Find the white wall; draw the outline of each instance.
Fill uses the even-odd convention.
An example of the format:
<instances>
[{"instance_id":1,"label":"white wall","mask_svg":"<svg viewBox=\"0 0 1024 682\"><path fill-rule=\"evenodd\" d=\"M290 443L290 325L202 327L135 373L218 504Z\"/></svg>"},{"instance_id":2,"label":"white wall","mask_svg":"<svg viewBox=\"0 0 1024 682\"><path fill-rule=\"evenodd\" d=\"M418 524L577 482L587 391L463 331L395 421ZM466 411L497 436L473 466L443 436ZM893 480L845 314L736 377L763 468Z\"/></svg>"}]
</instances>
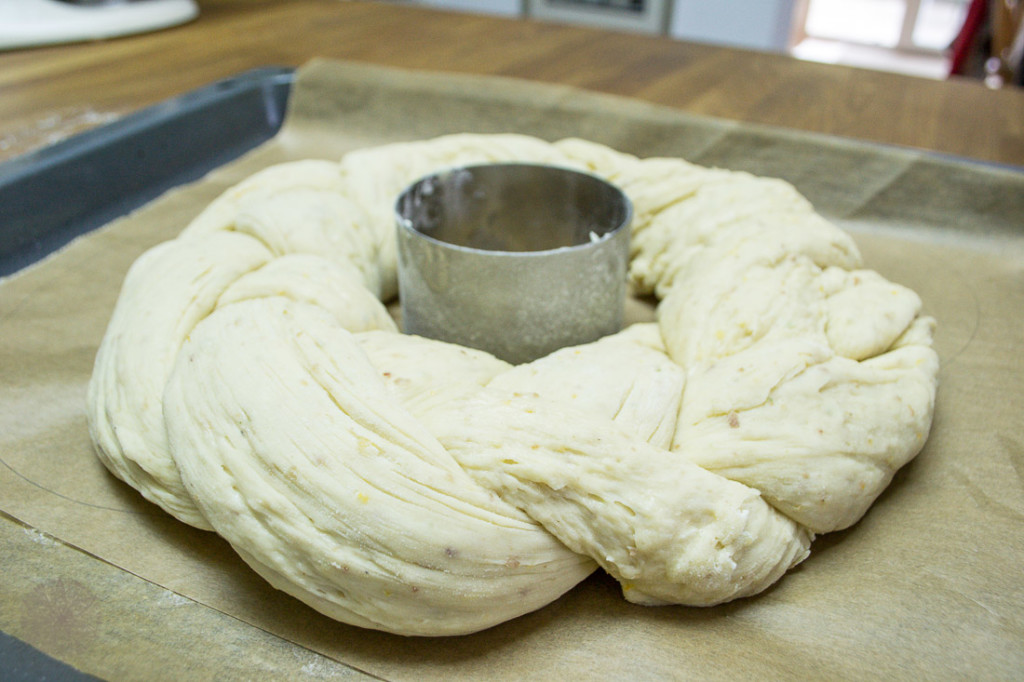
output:
<instances>
[{"instance_id":1,"label":"white wall","mask_svg":"<svg viewBox=\"0 0 1024 682\"><path fill-rule=\"evenodd\" d=\"M795 0L675 0L668 30L669 35L678 39L784 53L788 46Z\"/></svg>"}]
</instances>

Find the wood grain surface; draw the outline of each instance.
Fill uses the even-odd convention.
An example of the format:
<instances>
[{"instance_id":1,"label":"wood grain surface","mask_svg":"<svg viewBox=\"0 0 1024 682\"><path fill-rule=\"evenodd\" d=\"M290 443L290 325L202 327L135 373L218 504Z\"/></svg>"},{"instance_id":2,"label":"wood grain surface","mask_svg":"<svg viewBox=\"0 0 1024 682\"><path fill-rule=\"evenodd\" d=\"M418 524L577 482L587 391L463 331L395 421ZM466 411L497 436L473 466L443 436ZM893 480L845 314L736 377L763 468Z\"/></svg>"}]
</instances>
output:
<instances>
[{"instance_id":1,"label":"wood grain surface","mask_svg":"<svg viewBox=\"0 0 1024 682\"><path fill-rule=\"evenodd\" d=\"M344 2L340 0L200 0L201 13L197 21L167 30L106 41L0 52L0 161L140 108L251 68L272 65L297 66L315 57L330 57L406 68L510 76L628 96L699 114L926 149L987 161L1024 166L1024 89L992 90L968 80L935 81L886 73L799 61L790 57L681 42L666 38L435 10L388 2Z\"/></svg>"}]
</instances>

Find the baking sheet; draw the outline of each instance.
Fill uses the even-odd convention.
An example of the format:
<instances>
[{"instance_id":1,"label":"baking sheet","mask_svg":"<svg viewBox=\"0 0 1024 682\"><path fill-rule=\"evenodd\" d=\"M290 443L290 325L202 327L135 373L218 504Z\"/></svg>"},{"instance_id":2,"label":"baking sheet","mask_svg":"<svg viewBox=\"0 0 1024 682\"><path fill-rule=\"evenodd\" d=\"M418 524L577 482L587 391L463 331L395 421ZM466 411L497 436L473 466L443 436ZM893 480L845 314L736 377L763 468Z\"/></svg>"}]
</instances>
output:
<instances>
[{"instance_id":1,"label":"baking sheet","mask_svg":"<svg viewBox=\"0 0 1024 682\"><path fill-rule=\"evenodd\" d=\"M0 628L87 672L106 677L359 677L366 674L387 679L662 678L733 679L737 677L865 678L1013 678L1024 668L1024 587L1019 568L1024 558L1024 448L1017 423L1022 396L1024 174L914 152L693 116L624 99L512 80L408 72L319 60L298 71L287 122L275 139L239 160L86 237L0 285L0 507L7 517L0 525ZM856 527L817 539L808 560L760 597L709 609L645 608L624 603L614 582L599 573L547 608L475 635L453 639L403 638L336 624L263 583L215 536L179 524L105 472L91 452L82 404L93 358L128 265L147 247L173 236L220 191L265 165L293 158L336 158L351 148L460 131L527 133L550 139L576 135L644 156L663 155L789 179L824 213L854 233L869 266L918 291L940 325L935 344L943 361L935 424L928 444Z\"/></svg>"},{"instance_id":2,"label":"baking sheet","mask_svg":"<svg viewBox=\"0 0 1024 682\"><path fill-rule=\"evenodd\" d=\"M125 117L117 121L0 164L0 277L16 272L59 249L74 238L99 227L152 200L169 189L197 179L273 137L281 127L293 78L293 69L268 66L228 78Z\"/></svg>"}]
</instances>

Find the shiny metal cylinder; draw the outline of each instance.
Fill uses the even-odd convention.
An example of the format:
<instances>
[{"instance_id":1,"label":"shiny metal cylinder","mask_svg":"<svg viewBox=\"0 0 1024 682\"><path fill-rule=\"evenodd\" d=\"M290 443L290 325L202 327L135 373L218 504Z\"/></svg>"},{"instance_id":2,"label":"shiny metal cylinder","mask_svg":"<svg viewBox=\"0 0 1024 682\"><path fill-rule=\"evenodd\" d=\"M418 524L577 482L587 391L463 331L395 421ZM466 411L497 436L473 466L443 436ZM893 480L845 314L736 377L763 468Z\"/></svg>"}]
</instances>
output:
<instances>
[{"instance_id":1,"label":"shiny metal cylinder","mask_svg":"<svg viewBox=\"0 0 1024 682\"><path fill-rule=\"evenodd\" d=\"M403 191L396 203L399 278L403 331L483 350L512 363L528 362L562 347L589 342L620 330L623 322L632 204L620 189L594 175L558 167L515 163L461 167L422 178Z\"/></svg>"}]
</instances>

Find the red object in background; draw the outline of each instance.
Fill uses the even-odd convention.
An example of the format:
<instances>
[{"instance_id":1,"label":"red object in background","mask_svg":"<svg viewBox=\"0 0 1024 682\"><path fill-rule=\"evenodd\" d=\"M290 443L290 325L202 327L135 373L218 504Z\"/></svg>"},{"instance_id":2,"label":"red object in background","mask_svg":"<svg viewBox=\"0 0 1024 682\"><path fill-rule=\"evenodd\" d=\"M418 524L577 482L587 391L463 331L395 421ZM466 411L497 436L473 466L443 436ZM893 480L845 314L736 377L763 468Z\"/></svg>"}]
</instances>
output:
<instances>
[{"instance_id":1,"label":"red object in background","mask_svg":"<svg viewBox=\"0 0 1024 682\"><path fill-rule=\"evenodd\" d=\"M950 67L950 75L965 75L965 67L971 52L985 24L988 13L988 0L972 0L968 9L963 25L952 44L952 57Z\"/></svg>"}]
</instances>

